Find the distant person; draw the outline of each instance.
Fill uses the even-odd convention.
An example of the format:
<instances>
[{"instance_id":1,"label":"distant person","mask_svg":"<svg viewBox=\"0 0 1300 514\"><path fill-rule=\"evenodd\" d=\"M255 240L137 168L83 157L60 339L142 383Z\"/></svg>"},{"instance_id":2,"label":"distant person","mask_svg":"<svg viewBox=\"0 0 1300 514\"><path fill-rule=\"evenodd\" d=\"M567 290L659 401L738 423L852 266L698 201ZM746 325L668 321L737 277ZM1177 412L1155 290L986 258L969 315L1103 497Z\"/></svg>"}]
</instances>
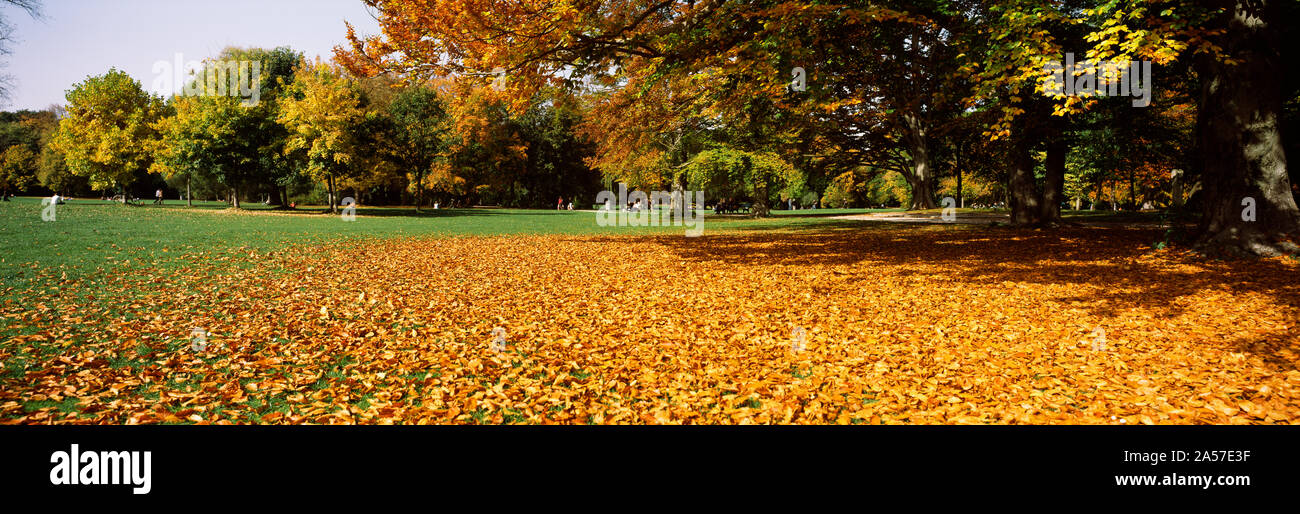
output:
<instances>
[{"instance_id":1,"label":"distant person","mask_svg":"<svg viewBox=\"0 0 1300 514\"><path fill-rule=\"evenodd\" d=\"M436 210L440 209L439 208L439 202L435 202L433 205L433 209Z\"/></svg>"},{"instance_id":2,"label":"distant person","mask_svg":"<svg viewBox=\"0 0 1300 514\"><path fill-rule=\"evenodd\" d=\"M155 195L156 198L154 203L157 204L163 204L163 190L161 189L157 189Z\"/></svg>"},{"instance_id":3,"label":"distant person","mask_svg":"<svg viewBox=\"0 0 1300 514\"><path fill-rule=\"evenodd\" d=\"M564 202L562 197L558 197L560 198L557 201L557 210L562 210L563 208Z\"/></svg>"},{"instance_id":4,"label":"distant person","mask_svg":"<svg viewBox=\"0 0 1300 514\"><path fill-rule=\"evenodd\" d=\"M572 201L570 201L568 205L567 210L571 211L574 210L574 205Z\"/></svg>"}]
</instances>

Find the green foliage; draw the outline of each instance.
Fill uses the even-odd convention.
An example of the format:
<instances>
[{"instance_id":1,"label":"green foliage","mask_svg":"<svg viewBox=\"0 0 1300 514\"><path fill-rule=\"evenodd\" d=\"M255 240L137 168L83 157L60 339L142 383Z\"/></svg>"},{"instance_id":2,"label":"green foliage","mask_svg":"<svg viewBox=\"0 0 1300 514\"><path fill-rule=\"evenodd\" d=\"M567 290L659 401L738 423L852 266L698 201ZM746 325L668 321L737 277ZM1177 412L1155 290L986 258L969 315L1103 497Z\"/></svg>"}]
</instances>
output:
<instances>
[{"instance_id":1,"label":"green foliage","mask_svg":"<svg viewBox=\"0 0 1300 514\"><path fill-rule=\"evenodd\" d=\"M724 146L720 146L700 152L678 169L677 181L686 185L687 189L704 191L707 201L747 199L751 201L758 201L757 195L767 193L767 203L773 204L784 198L789 198L801 193L805 178L792 165L772 153L743 151Z\"/></svg>"},{"instance_id":2,"label":"green foliage","mask_svg":"<svg viewBox=\"0 0 1300 514\"><path fill-rule=\"evenodd\" d=\"M431 185L426 182L436 162L443 158L449 143L448 139L451 128L449 117L444 103L439 97L437 91L429 87L417 85L403 89L389 106L387 114L391 121L391 136L382 140L382 152L405 173L411 192L415 193L417 208L423 199L423 191Z\"/></svg>"},{"instance_id":3,"label":"green foliage","mask_svg":"<svg viewBox=\"0 0 1300 514\"><path fill-rule=\"evenodd\" d=\"M280 186L290 182L299 167L285 151L288 131L276 121L279 112L278 95L285 86L292 83L294 67L301 56L284 47L273 50L228 48L220 55L223 61L259 61L259 98L256 105L234 96L179 96L172 98L169 106L174 112L156 125L162 137L156 148L153 169L174 185L184 184L192 188L197 183L206 194L215 188L233 190L237 206L240 191L259 185Z\"/></svg>"},{"instance_id":4,"label":"green foliage","mask_svg":"<svg viewBox=\"0 0 1300 514\"><path fill-rule=\"evenodd\" d=\"M600 174L586 164L586 158L594 153L594 142L577 134L577 127L582 121L581 113L571 106L544 103L530 110L518 120L522 138L527 144L526 174L519 181L530 193L527 198L513 205L523 207L554 208L557 198L562 198L567 202L572 201L577 205L592 201L601 188Z\"/></svg>"}]
</instances>

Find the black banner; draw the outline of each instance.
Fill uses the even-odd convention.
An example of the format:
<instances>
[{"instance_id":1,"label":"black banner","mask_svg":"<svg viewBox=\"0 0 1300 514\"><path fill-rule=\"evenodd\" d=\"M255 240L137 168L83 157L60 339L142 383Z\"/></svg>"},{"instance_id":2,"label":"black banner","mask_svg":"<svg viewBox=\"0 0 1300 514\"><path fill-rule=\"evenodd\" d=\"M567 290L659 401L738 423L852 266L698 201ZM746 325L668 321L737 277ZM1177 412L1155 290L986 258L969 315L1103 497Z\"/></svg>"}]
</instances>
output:
<instances>
[{"instance_id":1,"label":"black banner","mask_svg":"<svg viewBox=\"0 0 1300 514\"><path fill-rule=\"evenodd\" d=\"M6 498L91 501L104 505L205 503L214 498L254 497L279 503L300 504L434 499L455 496L521 504L554 495L657 503L679 498L746 502L780 500L819 503L901 494L928 505L1004 499L1074 501L1078 499L1229 500L1246 504L1280 496L1296 484L1297 430L1290 427L1165 426L1155 427L457 427L366 426L226 427L203 426L0 426L0 448L5 454L1 487Z\"/></svg>"}]
</instances>

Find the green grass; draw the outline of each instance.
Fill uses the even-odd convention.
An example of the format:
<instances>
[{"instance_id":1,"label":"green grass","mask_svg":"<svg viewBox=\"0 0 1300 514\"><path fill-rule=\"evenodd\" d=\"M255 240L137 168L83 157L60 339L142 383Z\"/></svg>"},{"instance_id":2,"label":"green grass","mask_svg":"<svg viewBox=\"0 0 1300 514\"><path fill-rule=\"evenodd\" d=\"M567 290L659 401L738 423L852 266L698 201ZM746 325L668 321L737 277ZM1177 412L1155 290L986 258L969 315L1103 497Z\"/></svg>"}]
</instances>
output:
<instances>
[{"instance_id":1,"label":"green grass","mask_svg":"<svg viewBox=\"0 0 1300 514\"><path fill-rule=\"evenodd\" d=\"M205 254L214 260L233 254L263 253L290 247L331 244L358 239L429 235L478 236L517 234L683 234L684 226L639 227L599 226L592 212L485 208L425 210L418 214L410 208L358 207L355 221L344 221L340 215L326 214L321 206L304 207L293 211L272 211L259 204L247 204L244 211L227 210L221 202L198 202L192 208L177 200L161 206L146 202L139 205L124 205L96 200L73 200L57 207L55 221L42 221L40 198L17 198L0 206L0 279L12 284L32 278L31 268L56 268L70 279L101 269L127 270L145 267L177 268L192 264L194 254ZM703 230L770 229L822 223L828 221L790 215L800 213L830 214L868 211L864 210L807 210L803 211L778 211L778 217L754 221L743 216L707 216Z\"/></svg>"},{"instance_id":2,"label":"green grass","mask_svg":"<svg viewBox=\"0 0 1300 514\"><path fill-rule=\"evenodd\" d=\"M55 221L42 221L40 198L22 198L0 204L0 300L19 300L18 292L45 291L91 276L95 281L80 284L81 289L112 286L114 276L133 273L171 274L200 265L234 268L250 260L228 258L283 250L308 251L314 246L337 244L360 239L420 236L483 236L517 234L616 235L683 235L684 226L635 227L598 225L593 212L486 208L425 210L417 214L409 207L358 207L355 221L344 221L340 215L325 213L322 206L305 206L295 210L271 210L257 203L245 204L245 210L229 210L222 202L197 202L193 208L175 200L160 206L146 201L137 205L123 205L104 201L75 199L57 207ZM863 223L832 220L828 216L896 211L901 209L806 209L773 211L772 218L752 219L742 215L705 216L704 234L737 230L839 229L860 227ZM1111 220L1156 219L1157 213L1116 213L1108 211L1070 211L1067 215L1083 220Z\"/></svg>"}]
</instances>

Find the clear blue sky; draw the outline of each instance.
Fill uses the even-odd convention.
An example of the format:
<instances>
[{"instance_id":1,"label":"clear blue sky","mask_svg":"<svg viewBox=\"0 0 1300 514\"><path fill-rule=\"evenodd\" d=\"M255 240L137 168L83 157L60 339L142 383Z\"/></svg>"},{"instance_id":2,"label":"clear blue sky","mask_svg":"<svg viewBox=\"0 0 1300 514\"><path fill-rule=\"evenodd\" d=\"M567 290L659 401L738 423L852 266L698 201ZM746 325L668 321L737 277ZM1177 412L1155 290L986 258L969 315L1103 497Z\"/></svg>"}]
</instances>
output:
<instances>
[{"instance_id":1,"label":"clear blue sky","mask_svg":"<svg viewBox=\"0 0 1300 514\"><path fill-rule=\"evenodd\" d=\"M379 33L379 27L360 0L43 0L44 20L34 21L25 12L12 7L0 8L16 29L7 67L0 71L13 76L16 82L5 110L42 109L53 103L65 103L64 92L77 82L115 67L137 78L145 89L150 89L154 81L153 64L158 61L173 61L177 51L188 61L211 57L227 46L290 47L310 57L330 58L333 45L344 43L346 35L344 20L351 22L362 36Z\"/></svg>"}]
</instances>

